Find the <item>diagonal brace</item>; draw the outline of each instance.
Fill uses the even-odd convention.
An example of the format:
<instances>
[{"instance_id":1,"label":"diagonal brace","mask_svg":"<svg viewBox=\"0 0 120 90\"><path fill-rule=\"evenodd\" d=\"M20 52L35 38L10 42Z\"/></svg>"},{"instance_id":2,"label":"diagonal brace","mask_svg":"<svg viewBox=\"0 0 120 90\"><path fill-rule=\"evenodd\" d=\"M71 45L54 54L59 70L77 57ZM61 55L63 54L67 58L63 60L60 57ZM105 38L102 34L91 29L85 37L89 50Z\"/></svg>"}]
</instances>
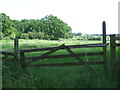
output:
<instances>
[{"instance_id":1,"label":"diagonal brace","mask_svg":"<svg viewBox=\"0 0 120 90\"><path fill-rule=\"evenodd\" d=\"M28 62L30 65L30 63L38 60L39 59L44 58L50 54L60 49L65 47L65 44L62 44L62 45L56 48L54 48L48 52L46 53L45 53L39 57L32 61Z\"/></svg>"},{"instance_id":2,"label":"diagonal brace","mask_svg":"<svg viewBox=\"0 0 120 90\"><path fill-rule=\"evenodd\" d=\"M85 62L80 58L76 55L75 54L71 49L70 51L70 48L66 46L65 47L65 48L71 55L77 59L78 62L79 60L79 64L81 62L85 67L88 71L89 70L93 71L93 69L89 66L88 66L86 62Z\"/></svg>"}]
</instances>

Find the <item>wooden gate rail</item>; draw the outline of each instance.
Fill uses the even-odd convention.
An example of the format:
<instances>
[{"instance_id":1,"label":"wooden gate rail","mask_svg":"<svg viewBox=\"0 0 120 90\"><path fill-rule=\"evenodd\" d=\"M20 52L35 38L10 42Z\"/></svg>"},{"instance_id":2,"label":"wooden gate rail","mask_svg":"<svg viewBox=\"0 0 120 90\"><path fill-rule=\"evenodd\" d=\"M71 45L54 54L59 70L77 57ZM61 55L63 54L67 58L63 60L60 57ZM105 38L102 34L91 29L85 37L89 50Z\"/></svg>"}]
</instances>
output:
<instances>
[{"instance_id":1,"label":"wooden gate rail","mask_svg":"<svg viewBox=\"0 0 120 90\"><path fill-rule=\"evenodd\" d=\"M15 54L10 52L0 51L0 55L1 54L5 56L1 58L4 59L5 59L9 56L7 55L11 56L15 56Z\"/></svg>"},{"instance_id":2,"label":"wooden gate rail","mask_svg":"<svg viewBox=\"0 0 120 90\"><path fill-rule=\"evenodd\" d=\"M116 46L120 46L120 44L116 44Z\"/></svg>"},{"instance_id":3,"label":"wooden gate rail","mask_svg":"<svg viewBox=\"0 0 120 90\"><path fill-rule=\"evenodd\" d=\"M12 56L14 56L14 53L2 51L0 51L0 54L6 55L5 54Z\"/></svg>"},{"instance_id":4,"label":"wooden gate rail","mask_svg":"<svg viewBox=\"0 0 120 90\"><path fill-rule=\"evenodd\" d=\"M109 44L103 44L99 43L101 44L90 44L76 45L66 45L66 47L73 48L84 48L97 47L105 47ZM48 47L50 48L45 48L33 49L29 49L21 50L19 51L26 52L30 52L43 51L50 50L54 48L58 48L56 47ZM63 49L65 48L60 48Z\"/></svg>"},{"instance_id":5,"label":"wooden gate rail","mask_svg":"<svg viewBox=\"0 0 120 90\"><path fill-rule=\"evenodd\" d=\"M38 59L42 59L55 58L64 58L73 57L69 54L65 55L55 55L47 56L43 58L40 57L42 56L30 57L25 57L25 60L30 60L30 59L34 60ZM103 55L103 52L95 52L91 53L87 53L87 56L99 55ZM86 56L86 53L79 53L77 54L74 55L81 56Z\"/></svg>"}]
</instances>

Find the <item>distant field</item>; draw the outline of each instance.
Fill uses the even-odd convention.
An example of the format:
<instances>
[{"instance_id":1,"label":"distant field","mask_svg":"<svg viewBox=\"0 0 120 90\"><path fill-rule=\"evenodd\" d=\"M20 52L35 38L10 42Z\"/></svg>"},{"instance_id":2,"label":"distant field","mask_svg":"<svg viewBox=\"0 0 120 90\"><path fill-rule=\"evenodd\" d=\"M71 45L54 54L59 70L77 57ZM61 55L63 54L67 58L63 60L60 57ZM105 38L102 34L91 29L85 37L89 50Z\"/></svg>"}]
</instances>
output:
<instances>
[{"instance_id":1,"label":"distant field","mask_svg":"<svg viewBox=\"0 0 120 90\"><path fill-rule=\"evenodd\" d=\"M98 41L92 40L94 41L89 41L85 40L87 41L83 40L67 40L59 41L55 40L57 41L53 40L54 41L46 40L38 40L40 39L30 40L31 39L28 40L20 39L19 42L20 49L33 48L40 48L47 47L58 46L64 43L66 45L72 45L87 44L98 43L102 43L102 41ZM0 41L2 44L2 49L8 49L6 48L10 49L13 49L14 41L12 40L2 40Z\"/></svg>"},{"instance_id":2,"label":"distant field","mask_svg":"<svg viewBox=\"0 0 120 90\"><path fill-rule=\"evenodd\" d=\"M19 65L16 64L16 62L12 63L12 62L3 61L3 71L5 72L3 78L3 87L12 88L12 87L17 88L62 88L92 88L113 88L117 87L118 83L114 77L114 80L111 76L110 72L108 72L108 74L103 72L103 65L91 65L91 66L97 73L97 75L95 76L88 71L82 66L67 66L59 67L61 66L55 67L29 67L24 70L21 69ZM58 41L38 40L21 40L23 39L19 40L19 44L20 50L23 49L42 48L46 47L50 47L59 46L64 43L66 45L72 45L89 44L102 43L102 41L94 41L74 40L70 40ZM82 57L81 58L85 61L102 61L102 56L87 56L87 52L98 52L102 51L102 48L83 48L77 49L79 48L75 49L71 49L76 53L86 53L86 56ZM76 59L72 58L62 58L58 59L47 59L39 60L33 64L44 63L62 63L73 62L77 62ZM13 46L13 40L2 40L2 48L3 50L12 51L14 47ZM34 56L38 56L47 51L43 51L45 52L28 53L24 54L28 57ZM108 45L107 51L108 71L110 70L110 60L109 62L110 56L110 49ZM53 55L67 54L69 53L64 50L60 50L52 54ZM119 60L120 56L119 57L120 52L120 48L117 47L117 60ZM109 41L106 42L109 43Z\"/></svg>"}]
</instances>

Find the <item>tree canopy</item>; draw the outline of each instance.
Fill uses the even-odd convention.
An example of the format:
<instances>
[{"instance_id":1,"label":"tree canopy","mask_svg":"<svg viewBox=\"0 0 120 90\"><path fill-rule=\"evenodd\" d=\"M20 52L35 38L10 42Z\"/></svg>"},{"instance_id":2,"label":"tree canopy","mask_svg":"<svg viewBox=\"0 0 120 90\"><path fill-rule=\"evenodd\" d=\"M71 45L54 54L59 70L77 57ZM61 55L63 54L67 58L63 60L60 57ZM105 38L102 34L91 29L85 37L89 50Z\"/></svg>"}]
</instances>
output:
<instances>
[{"instance_id":1,"label":"tree canopy","mask_svg":"<svg viewBox=\"0 0 120 90\"><path fill-rule=\"evenodd\" d=\"M10 37L13 38L15 37L15 35L16 30L17 32L16 28L13 27L14 23L12 21L8 15L7 17L4 13L0 13L0 23L2 27L1 30L2 28L2 36L5 37L10 36L14 36L14 37Z\"/></svg>"},{"instance_id":2,"label":"tree canopy","mask_svg":"<svg viewBox=\"0 0 120 90\"><path fill-rule=\"evenodd\" d=\"M3 13L0 13L1 17L0 17L2 22L0 22L1 25L2 23L2 36L5 37L16 38L14 37L19 38L29 39L27 38L34 39L36 38L41 39L53 39L51 40L62 38L71 38L72 36L72 30L70 26L66 23L58 18L57 16L49 15L48 15L41 19L28 19L30 20L26 19L23 19L19 21L20 20L11 20L9 16L5 16L7 15Z\"/></svg>"}]
</instances>

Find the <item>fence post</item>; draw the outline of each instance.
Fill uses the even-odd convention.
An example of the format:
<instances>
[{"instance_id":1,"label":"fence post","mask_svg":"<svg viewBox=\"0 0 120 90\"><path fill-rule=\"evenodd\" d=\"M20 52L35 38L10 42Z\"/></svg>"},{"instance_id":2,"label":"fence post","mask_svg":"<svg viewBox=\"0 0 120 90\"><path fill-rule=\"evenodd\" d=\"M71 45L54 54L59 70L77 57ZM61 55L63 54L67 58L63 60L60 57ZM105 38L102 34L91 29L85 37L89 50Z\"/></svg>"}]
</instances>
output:
<instances>
[{"instance_id":1,"label":"fence post","mask_svg":"<svg viewBox=\"0 0 120 90\"><path fill-rule=\"evenodd\" d=\"M15 38L14 41L14 52L15 54L14 59L17 60L18 60L18 51L19 49L18 38Z\"/></svg>"},{"instance_id":2,"label":"fence post","mask_svg":"<svg viewBox=\"0 0 120 90\"><path fill-rule=\"evenodd\" d=\"M25 68L25 57L24 52L20 51L20 63L22 68Z\"/></svg>"},{"instance_id":3,"label":"fence post","mask_svg":"<svg viewBox=\"0 0 120 90\"><path fill-rule=\"evenodd\" d=\"M112 73L113 75L115 70L116 72L116 47L115 38L115 34L111 35L110 36L110 55L111 67Z\"/></svg>"},{"instance_id":4,"label":"fence post","mask_svg":"<svg viewBox=\"0 0 120 90\"><path fill-rule=\"evenodd\" d=\"M104 46L103 49L103 54L104 66L105 71L107 71L107 57L106 53L107 49L107 46ZM103 36L103 44L106 44L106 24L104 20L102 24Z\"/></svg>"}]
</instances>

